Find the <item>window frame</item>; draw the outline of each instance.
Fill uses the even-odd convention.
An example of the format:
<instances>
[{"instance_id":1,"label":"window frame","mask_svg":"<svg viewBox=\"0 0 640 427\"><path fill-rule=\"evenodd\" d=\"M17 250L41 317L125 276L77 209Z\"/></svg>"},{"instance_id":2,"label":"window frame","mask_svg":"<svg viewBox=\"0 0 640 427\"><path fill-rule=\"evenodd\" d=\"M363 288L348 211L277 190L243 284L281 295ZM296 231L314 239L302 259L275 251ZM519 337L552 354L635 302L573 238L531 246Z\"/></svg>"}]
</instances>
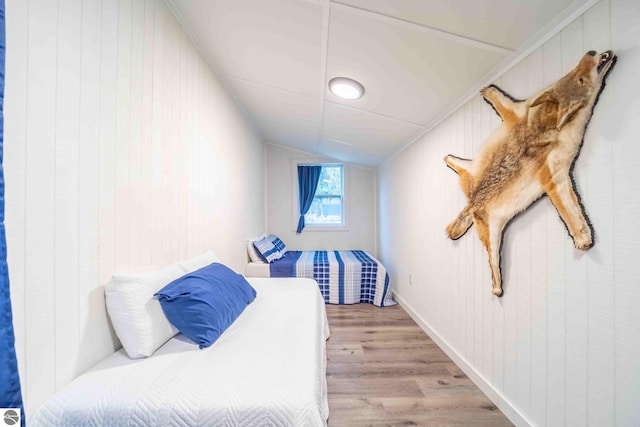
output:
<instances>
[{"instance_id":1,"label":"window frame","mask_svg":"<svg viewBox=\"0 0 640 427\"><path fill-rule=\"evenodd\" d=\"M299 204L297 166L320 166L324 167L331 166L340 166L342 170L342 225L326 224L305 224L303 231L348 231L348 185L348 166L346 163L321 160L316 161L307 159L292 159L292 207L293 215L292 228L294 232L296 231L300 215ZM337 197L333 195L327 195L327 197Z\"/></svg>"}]
</instances>

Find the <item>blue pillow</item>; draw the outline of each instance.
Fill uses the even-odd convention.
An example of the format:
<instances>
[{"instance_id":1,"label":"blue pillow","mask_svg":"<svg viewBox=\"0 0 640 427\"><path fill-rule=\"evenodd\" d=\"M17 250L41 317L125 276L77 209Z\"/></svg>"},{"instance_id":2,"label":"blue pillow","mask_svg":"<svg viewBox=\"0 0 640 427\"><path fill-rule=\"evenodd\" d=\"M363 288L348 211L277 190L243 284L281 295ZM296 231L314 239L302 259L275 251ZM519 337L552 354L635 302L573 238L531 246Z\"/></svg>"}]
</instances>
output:
<instances>
[{"instance_id":1,"label":"blue pillow","mask_svg":"<svg viewBox=\"0 0 640 427\"><path fill-rule=\"evenodd\" d=\"M214 263L176 279L167 285L155 294L159 299L162 308L167 318L180 332L203 348L207 347L214 343L219 337L235 320L256 297L256 292L244 277L220 263Z\"/></svg>"},{"instance_id":2,"label":"blue pillow","mask_svg":"<svg viewBox=\"0 0 640 427\"><path fill-rule=\"evenodd\" d=\"M265 262L269 263L276 260L281 258L283 254L278 248L274 242L278 241L278 246L282 247L286 251L284 244L279 238L273 235L269 235L258 241L254 242L254 246L258 254Z\"/></svg>"}]
</instances>

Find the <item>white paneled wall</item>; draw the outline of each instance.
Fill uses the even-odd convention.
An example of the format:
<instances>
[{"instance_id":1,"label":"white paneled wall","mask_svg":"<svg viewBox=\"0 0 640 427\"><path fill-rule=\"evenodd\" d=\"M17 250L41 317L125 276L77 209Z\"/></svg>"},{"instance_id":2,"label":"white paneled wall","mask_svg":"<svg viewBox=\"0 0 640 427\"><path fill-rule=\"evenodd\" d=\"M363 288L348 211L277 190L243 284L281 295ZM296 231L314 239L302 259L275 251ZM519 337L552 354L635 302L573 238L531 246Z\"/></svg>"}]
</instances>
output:
<instances>
[{"instance_id":1,"label":"white paneled wall","mask_svg":"<svg viewBox=\"0 0 640 427\"><path fill-rule=\"evenodd\" d=\"M5 112L6 217L9 265L19 367L28 414L52 393L118 347L104 307L103 286L114 272L139 271L154 268L213 248L230 267L243 272L245 261L244 239L262 232L265 225L265 147L252 125L245 120L162 0L7 0L7 52Z\"/></svg>"},{"instance_id":2,"label":"white paneled wall","mask_svg":"<svg viewBox=\"0 0 640 427\"><path fill-rule=\"evenodd\" d=\"M551 203L545 197L513 221L505 232L502 263L505 286L505 296L499 299L491 295L491 279L485 251L473 228L459 241L448 241L443 230L466 204L455 173L446 167L441 158L448 153L471 158L489 133L499 125L499 117L477 96L418 141L380 168L380 255L390 271L396 296L513 421L521 425L640 426L640 289L636 267L640 258L640 232L634 219L640 208L640 119L640 82L634 77L640 67L640 3L634 0L602 0L494 82L516 98L524 98L570 71L586 51L614 49L620 58L596 107L573 176L595 233L595 246L586 252L577 251Z\"/></svg>"},{"instance_id":3,"label":"white paneled wall","mask_svg":"<svg viewBox=\"0 0 640 427\"><path fill-rule=\"evenodd\" d=\"M362 249L377 257L376 206L377 170L352 164L345 164L345 204L347 211L347 229L338 231L317 231L305 229L301 234L296 234L299 214L294 215L298 208L296 166L297 162L336 162L335 159L318 157L312 154L272 144L267 144L267 232L277 234L291 250L339 250Z\"/></svg>"}]
</instances>

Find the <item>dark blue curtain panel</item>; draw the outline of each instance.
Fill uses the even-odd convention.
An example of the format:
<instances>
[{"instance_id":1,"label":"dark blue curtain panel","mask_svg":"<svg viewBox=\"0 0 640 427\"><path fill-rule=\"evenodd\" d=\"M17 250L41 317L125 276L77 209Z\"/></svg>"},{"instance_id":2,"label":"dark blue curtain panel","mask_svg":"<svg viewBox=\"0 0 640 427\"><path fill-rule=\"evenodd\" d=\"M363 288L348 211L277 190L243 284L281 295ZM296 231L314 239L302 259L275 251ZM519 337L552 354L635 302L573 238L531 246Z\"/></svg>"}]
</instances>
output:
<instances>
[{"instance_id":1,"label":"dark blue curtain panel","mask_svg":"<svg viewBox=\"0 0 640 427\"><path fill-rule=\"evenodd\" d=\"M15 339L13 325L7 259L7 250L4 217L5 198L4 185L4 173L2 165L3 158L4 100L5 65L6 40L5 29L5 0L0 0L0 409L0 419L4 425L17 425L18 415L20 413L21 425L25 426L25 420L15 348Z\"/></svg>"},{"instance_id":2,"label":"dark blue curtain panel","mask_svg":"<svg viewBox=\"0 0 640 427\"><path fill-rule=\"evenodd\" d=\"M298 172L299 199L300 205L300 216L297 229L297 233L301 233L305 226L304 216L308 211L311 205L316 192L317 187L322 168L321 166L302 166L298 165Z\"/></svg>"}]
</instances>

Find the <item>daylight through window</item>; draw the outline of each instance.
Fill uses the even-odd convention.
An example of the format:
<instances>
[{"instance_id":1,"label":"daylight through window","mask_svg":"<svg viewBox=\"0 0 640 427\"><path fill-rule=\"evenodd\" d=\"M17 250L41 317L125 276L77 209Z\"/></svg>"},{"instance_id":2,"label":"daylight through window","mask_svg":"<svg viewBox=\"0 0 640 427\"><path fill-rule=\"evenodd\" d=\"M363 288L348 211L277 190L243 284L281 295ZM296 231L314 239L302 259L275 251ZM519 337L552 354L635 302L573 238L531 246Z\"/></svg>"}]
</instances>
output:
<instances>
[{"instance_id":1,"label":"daylight through window","mask_svg":"<svg viewBox=\"0 0 640 427\"><path fill-rule=\"evenodd\" d=\"M309 226L344 226L344 188L343 165L330 164L332 165L321 165L322 169L318 183L316 193L311 206L305 217L305 224Z\"/></svg>"}]
</instances>

